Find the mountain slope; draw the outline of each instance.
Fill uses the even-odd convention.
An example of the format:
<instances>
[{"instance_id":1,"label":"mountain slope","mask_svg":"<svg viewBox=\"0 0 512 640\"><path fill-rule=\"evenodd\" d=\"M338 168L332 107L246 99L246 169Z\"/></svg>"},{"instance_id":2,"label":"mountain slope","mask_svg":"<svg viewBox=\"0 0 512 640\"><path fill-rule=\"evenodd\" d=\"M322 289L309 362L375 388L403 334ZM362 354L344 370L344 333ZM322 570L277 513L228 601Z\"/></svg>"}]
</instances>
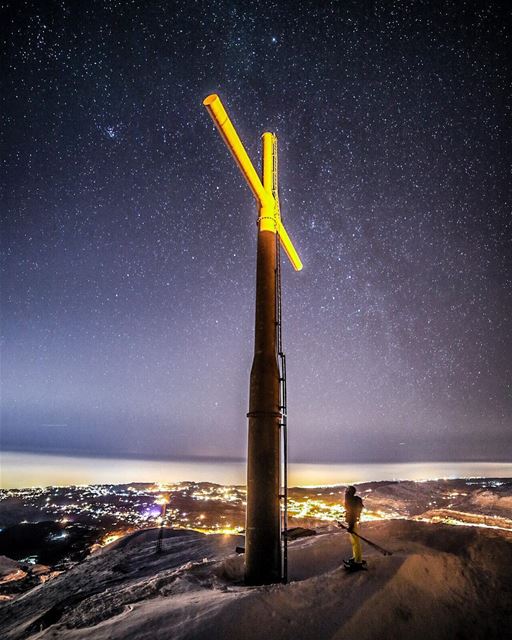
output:
<instances>
[{"instance_id":1,"label":"mountain slope","mask_svg":"<svg viewBox=\"0 0 512 640\"><path fill-rule=\"evenodd\" d=\"M113 543L63 575L0 607L0 630L5 638L19 640L26 638L106 639L110 638L237 639L371 639L472 638L502 638L512 624L510 605L512 598L512 537L509 533L472 527L455 527L400 520L364 523L364 534L394 551L392 557L383 557L368 548L368 571L348 575L340 566L340 559L350 554L348 536L336 528L290 544L290 582L286 585L247 587L242 586L243 558L232 553L241 538L230 536L208 536L188 531L166 531L162 554L155 553L156 530L141 531Z\"/></svg>"}]
</instances>

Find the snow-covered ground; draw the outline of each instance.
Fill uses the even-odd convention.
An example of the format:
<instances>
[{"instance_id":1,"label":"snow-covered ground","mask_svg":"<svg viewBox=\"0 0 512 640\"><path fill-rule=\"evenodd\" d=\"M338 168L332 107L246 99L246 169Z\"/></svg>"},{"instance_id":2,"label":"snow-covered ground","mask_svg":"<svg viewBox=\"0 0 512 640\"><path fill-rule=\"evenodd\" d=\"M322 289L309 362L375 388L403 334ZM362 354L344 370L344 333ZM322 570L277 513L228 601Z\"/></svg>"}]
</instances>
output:
<instances>
[{"instance_id":1,"label":"snow-covered ground","mask_svg":"<svg viewBox=\"0 0 512 640\"><path fill-rule=\"evenodd\" d=\"M432 638L438 640L508 638L512 628L512 534L496 530L398 520L364 523L362 533L394 552L387 558L366 546L369 571L348 575L340 565L342 558L350 555L348 536L341 530L327 527L314 536L293 541L289 549L289 584L249 588L242 585L243 557L234 553L235 546L242 543L241 537L167 530L161 555L155 552L158 530L143 530L112 543L69 571L0 606L0 633L7 640L27 638L112 639L202 639L294 639L344 639L371 640Z\"/></svg>"}]
</instances>

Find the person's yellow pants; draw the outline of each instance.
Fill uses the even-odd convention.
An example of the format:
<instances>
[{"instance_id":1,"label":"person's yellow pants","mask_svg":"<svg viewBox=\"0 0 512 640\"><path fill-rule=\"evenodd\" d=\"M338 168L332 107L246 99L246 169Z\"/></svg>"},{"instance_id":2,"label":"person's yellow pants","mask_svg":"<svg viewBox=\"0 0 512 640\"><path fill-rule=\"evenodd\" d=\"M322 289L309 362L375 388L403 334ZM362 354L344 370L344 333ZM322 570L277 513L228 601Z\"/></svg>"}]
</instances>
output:
<instances>
[{"instance_id":1,"label":"person's yellow pants","mask_svg":"<svg viewBox=\"0 0 512 640\"><path fill-rule=\"evenodd\" d=\"M355 563L362 563L362 553L361 542L360 538L356 535L350 534L353 556ZM353 527L354 533L358 533L359 529L359 525L357 522Z\"/></svg>"}]
</instances>

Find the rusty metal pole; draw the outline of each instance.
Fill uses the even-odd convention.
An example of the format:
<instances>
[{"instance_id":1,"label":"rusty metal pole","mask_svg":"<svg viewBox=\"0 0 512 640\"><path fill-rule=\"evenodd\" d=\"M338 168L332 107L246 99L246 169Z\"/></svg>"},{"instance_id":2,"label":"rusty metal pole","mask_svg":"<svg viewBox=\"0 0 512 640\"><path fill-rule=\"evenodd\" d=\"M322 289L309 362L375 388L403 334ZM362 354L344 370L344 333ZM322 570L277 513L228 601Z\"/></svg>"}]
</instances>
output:
<instances>
[{"instance_id":1,"label":"rusty metal pole","mask_svg":"<svg viewBox=\"0 0 512 640\"><path fill-rule=\"evenodd\" d=\"M257 253L255 338L254 355L250 378L248 442L245 578L246 584L260 584L275 583L281 581L281 538L279 493L280 489L280 447L279 426L281 415L279 409L279 374L276 351L276 224L274 205L259 207ZM272 196L273 157L272 150L273 134L265 133L263 137L263 187Z\"/></svg>"}]
</instances>

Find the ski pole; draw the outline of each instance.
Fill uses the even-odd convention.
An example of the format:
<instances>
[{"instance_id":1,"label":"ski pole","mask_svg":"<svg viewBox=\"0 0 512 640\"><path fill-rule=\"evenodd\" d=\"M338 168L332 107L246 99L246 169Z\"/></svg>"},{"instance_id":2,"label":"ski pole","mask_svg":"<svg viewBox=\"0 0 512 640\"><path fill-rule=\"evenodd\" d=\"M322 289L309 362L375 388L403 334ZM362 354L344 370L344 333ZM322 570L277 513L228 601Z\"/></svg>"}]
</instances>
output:
<instances>
[{"instance_id":1,"label":"ski pole","mask_svg":"<svg viewBox=\"0 0 512 640\"><path fill-rule=\"evenodd\" d=\"M377 550L385 556L391 556L393 553L387 550L375 543L355 532L350 532L351 534L356 536ZM342 528L348 531L348 527L339 521L335 522Z\"/></svg>"}]
</instances>

